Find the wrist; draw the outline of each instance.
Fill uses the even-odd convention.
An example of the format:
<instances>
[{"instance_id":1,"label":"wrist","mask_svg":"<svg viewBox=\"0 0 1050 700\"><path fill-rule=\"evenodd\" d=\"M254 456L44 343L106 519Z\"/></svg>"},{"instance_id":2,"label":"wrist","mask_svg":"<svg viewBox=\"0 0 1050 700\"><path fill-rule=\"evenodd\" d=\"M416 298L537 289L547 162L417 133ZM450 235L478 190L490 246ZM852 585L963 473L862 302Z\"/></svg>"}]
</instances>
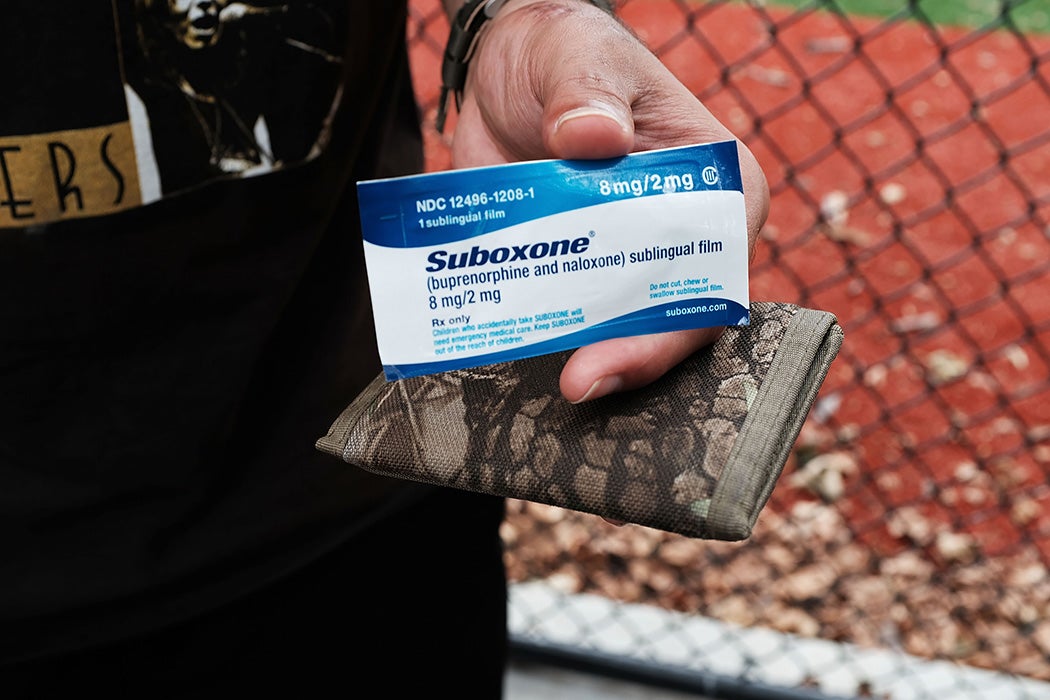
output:
<instances>
[{"instance_id":1,"label":"wrist","mask_svg":"<svg viewBox=\"0 0 1050 700\"><path fill-rule=\"evenodd\" d=\"M468 66L473 55L482 27L506 5L512 4L518 6L552 1L548 0L468 0L461 3L445 1L446 9L450 12L458 4L458 9L450 19L450 32L443 57L441 72L442 84L437 112L436 127L439 133L443 131L448 109L448 100L451 95L458 109L466 78ZM614 15L613 0L570 0L590 4Z\"/></svg>"}]
</instances>

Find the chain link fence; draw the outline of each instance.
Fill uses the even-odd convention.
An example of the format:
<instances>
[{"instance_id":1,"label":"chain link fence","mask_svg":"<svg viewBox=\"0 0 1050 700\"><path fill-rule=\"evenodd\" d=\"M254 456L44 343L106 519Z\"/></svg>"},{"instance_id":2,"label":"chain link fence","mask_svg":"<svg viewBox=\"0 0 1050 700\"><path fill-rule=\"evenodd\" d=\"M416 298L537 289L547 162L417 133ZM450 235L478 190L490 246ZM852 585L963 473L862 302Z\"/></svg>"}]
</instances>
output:
<instances>
[{"instance_id":1,"label":"chain link fence","mask_svg":"<svg viewBox=\"0 0 1050 700\"><path fill-rule=\"evenodd\" d=\"M633 526L615 527L596 517L512 500L504 530L510 575L512 633L519 648L582 659L671 686L767 693L769 697L1050 698L1050 143L1050 38L1029 27L1047 25L1050 3L1044 0L958 0L955 27L937 14L949 4L913 0L871 0L881 16L857 15L864 2L620 0L617 14L757 156L771 184L772 206L751 271L751 299L785 301L834 312L847 338L752 537L743 544L697 541ZM411 0L409 37L424 125L428 169L448 168L447 143L433 130L441 54L449 27L436 0Z\"/></svg>"}]
</instances>

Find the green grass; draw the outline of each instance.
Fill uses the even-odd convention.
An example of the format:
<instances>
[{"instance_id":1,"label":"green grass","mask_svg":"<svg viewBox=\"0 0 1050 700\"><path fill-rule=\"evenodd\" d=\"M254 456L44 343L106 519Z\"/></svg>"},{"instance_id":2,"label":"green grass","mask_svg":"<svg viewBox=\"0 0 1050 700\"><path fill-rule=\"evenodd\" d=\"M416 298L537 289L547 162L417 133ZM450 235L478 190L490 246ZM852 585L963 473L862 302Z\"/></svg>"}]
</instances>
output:
<instances>
[{"instance_id":1,"label":"green grass","mask_svg":"<svg viewBox=\"0 0 1050 700\"><path fill-rule=\"evenodd\" d=\"M945 0L918 0L917 4L920 13L937 25L984 26L997 19L1005 10L1014 24L1024 32L1050 33L1050 0ZM848 14L882 17L895 14L908 9L908 0L769 0L769 4L806 8L819 7L829 9L837 8Z\"/></svg>"}]
</instances>

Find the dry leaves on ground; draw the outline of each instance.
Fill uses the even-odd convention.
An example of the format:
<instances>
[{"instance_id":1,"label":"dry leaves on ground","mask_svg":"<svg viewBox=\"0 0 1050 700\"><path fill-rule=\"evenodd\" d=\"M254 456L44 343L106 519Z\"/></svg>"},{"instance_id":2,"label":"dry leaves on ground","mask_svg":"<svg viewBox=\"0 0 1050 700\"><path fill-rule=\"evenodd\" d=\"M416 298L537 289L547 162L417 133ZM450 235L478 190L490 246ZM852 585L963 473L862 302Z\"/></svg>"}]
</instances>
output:
<instances>
[{"instance_id":1,"label":"dry leaves on ground","mask_svg":"<svg viewBox=\"0 0 1050 700\"><path fill-rule=\"evenodd\" d=\"M921 543L891 556L878 556L860 541L832 504L800 500L787 514L768 509L761 515L752 537L741 544L698 540L631 525L617 527L597 517L533 503L510 501L504 529L509 573L513 581L545 579L567 592L599 594L621 602L649 604L747 626L760 626L788 633L869 647L900 649L919 657L946 660L1050 682L1050 574L1037 552L1026 550L1009 557L984 558L967 538L931 529L916 512L898 512L892 525L909 542Z\"/></svg>"}]
</instances>

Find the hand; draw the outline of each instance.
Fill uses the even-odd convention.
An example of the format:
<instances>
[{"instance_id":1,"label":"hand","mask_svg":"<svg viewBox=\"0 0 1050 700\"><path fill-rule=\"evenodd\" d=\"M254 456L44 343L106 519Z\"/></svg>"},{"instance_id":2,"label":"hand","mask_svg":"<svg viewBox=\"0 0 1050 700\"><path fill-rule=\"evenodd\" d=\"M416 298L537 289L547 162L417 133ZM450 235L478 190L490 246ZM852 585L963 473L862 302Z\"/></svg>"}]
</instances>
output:
<instances>
[{"instance_id":1,"label":"hand","mask_svg":"<svg viewBox=\"0 0 1050 700\"><path fill-rule=\"evenodd\" d=\"M734 139L732 135L660 61L617 20L584 0L513 0L486 24L470 66L451 151L453 167L460 168L548 158L592 159L622 156L630 152ZM563 369L559 385L566 400L579 402L649 384L698 349L716 340L723 330L709 328L606 340L577 349ZM767 183L752 153L738 141L747 213L749 249L753 255L756 237L768 214L769 194Z\"/></svg>"}]
</instances>

